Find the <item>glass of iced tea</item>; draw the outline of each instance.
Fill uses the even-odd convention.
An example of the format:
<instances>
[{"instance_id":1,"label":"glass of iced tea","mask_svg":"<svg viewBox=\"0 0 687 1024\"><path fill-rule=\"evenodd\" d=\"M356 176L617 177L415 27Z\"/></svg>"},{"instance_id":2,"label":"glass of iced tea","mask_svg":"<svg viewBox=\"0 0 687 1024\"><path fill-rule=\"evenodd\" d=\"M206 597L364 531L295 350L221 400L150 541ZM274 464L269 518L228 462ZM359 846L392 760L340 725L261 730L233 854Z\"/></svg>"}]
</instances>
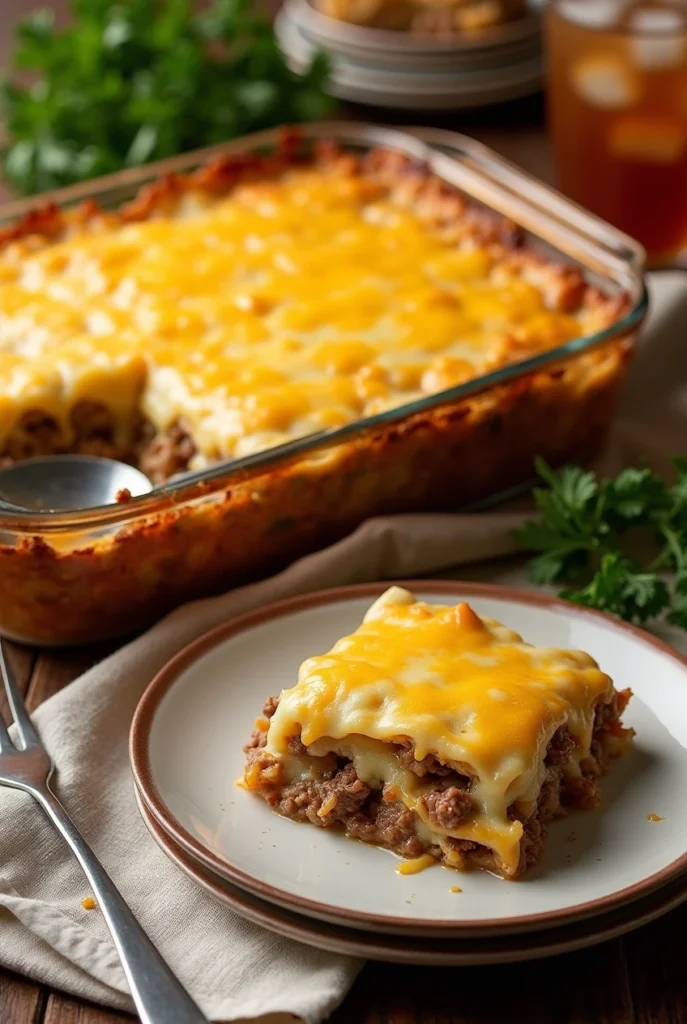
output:
<instances>
[{"instance_id":1,"label":"glass of iced tea","mask_svg":"<svg viewBox=\"0 0 687 1024\"><path fill-rule=\"evenodd\" d=\"M685 262L687 255L687 0L551 0L546 11L549 73L549 115L560 188L572 198L644 244L654 265Z\"/></svg>"}]
</instances>

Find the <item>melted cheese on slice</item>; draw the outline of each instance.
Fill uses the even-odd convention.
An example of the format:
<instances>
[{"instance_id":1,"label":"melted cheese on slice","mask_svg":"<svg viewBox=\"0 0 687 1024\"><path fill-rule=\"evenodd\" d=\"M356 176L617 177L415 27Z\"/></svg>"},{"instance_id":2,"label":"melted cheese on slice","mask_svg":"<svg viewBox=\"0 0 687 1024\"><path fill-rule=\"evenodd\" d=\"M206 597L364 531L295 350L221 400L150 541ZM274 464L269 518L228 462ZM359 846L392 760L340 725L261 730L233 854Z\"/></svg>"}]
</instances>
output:
<instances>
[{"instance_id":1,"label":"melted cheese on slice","mask_svg":"<svg viewBox=\"0 0 687 1024\"><path fill-rule=\"evenodd\" d=\"M425 783L400 763L389 742L411 739L418 761L431 753L444 762L455 762L471 780L470 790L475 806L474 816L444 835L473 841L494 850L509 874L517 868L522 823L507 816L511 804L534 805L544 778L544 761L549 742L559 726L566 725L577 742L575 755L577 762L589 753L596 704L612 692L612 681L585 652L536 647L525 643L518 634L493 620L480 618L467 604L449 606L420 603L408 592L393 587L371 607L359 629L338 641L329 652L304 661L296 686L283 692L268 730L267 750L288 760L287 742L298 730L310 753L319 756L333 750L350 758L363 781L394 786L405 804L417 812L432 835L442 831L428 819L421 797Z\"/></svg>"}]
</instances>

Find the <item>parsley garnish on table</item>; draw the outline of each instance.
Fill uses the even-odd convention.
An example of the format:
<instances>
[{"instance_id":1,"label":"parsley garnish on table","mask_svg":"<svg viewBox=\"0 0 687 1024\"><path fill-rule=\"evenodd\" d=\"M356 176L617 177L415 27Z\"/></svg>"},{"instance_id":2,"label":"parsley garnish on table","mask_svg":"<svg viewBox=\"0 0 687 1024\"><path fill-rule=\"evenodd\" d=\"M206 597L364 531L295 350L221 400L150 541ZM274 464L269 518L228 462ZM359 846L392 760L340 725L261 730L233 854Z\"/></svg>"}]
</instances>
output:
<instances>
[{"instance_id":1,"label":"parsley garnish on table","mask_svg":"<svg viewBox=\"0 0 687 1024\"><path fill-rule=\"evenodd\" d=\"M559 595L571 601L614 614L629 621L645 624L666 613L669 621L687 630L687 459L674 459L675 478L672 484L647 468L627 468L614 478L599 480L595 474L572 465L555 472L540 458L536 468L548 487L536 488L533 495L541 516L539 520L529 522L515 534L521 545L538 553L528 565L532 581L541 584L565 584Z\"/></svg>"},{"instance_id":2,"label":"parsley garnish on table","mask_svg":"<svg viewBox=\"0 0 687 1024\"><path fill-rule=\"evenodd\" d=\"M72 0L73 21L66 29L56 30L50 10L38 10L17 25L12 77L1 83L0 106L9 143L3 153L4 175L18 191L26 194L65 185L283 123L318 119L332 107L324 91L328 72L326 57L319 54L301 77L289 70L267 19L253 8L251 0L213 0L206 9L194 12L191 0ZM28 71L34 84L20 84L15 72Z\"/></svg>"}]
</instances>

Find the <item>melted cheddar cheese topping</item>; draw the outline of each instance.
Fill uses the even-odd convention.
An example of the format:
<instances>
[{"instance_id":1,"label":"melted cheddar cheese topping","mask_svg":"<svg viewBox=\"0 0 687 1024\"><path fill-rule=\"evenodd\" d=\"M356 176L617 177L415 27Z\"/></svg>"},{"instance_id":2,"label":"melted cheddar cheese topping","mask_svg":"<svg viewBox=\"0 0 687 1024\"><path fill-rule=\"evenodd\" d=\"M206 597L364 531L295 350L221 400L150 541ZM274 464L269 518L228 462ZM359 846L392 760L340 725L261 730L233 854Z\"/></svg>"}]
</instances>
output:
<instances>
[{"instance_id":1,"label":"melted cheddar cheese topping","mask_svg":"<svg viewBox=\"0 0 687 1024\"><path fill-rule=\"evenodd\" d=\"M24 412L42 409L58 423L65 445L70 443L72 410L82 399L103 403L114 417L118 442L125 447L141 413L161 432L181 421L196 446L195 468L218 458L241 456L323 428L332 428L463 382L489 369L597 330L600 313L591 307L569 315L557 309L541 273L501 261L492 248L455 234L397 202L378 181L334 169L316 167L292 171L275 180L240 185L224 198L188 191L175 209L132 224L95 219L50 245L32 237L7 244L0 255L0 446Z\"/></svg>"},{"instance_id":2,"label":"melted cheddar cheese topping","mask_svg":"<svg viewBox=\"0 0 687 1024\"><path fill-rule=\"evenodd\" d=\"M469 777L475 810L471 818L434 840L444 845L445 835L477 842L495 851L508 875L517 870L522 823L509 818L508 809L514 804L526 812L534 807L544 778L546 749L556 729L565 724L576 741L572 771L589 752L596 704L611 695L612 682L586 653L536 647L525 643L518 634L492 620L480 618L467 604L447 606L422 603L401 588L392 588L371 607L360 628L338 641L328 653L310 658L301 666L297 685L283 692L268 731L267 750L288 760L288 738L299 732L310 754L320 756L332 750L351 758L362 781L393 786L405 804L418 813L431 833L439 830L435 821L429 822L421 799L424 781L402 766L389 742L412 740L417 761L432 753ZM294 770L306 772L313 766L300 762Z\"/></svg>"}]
</instances>

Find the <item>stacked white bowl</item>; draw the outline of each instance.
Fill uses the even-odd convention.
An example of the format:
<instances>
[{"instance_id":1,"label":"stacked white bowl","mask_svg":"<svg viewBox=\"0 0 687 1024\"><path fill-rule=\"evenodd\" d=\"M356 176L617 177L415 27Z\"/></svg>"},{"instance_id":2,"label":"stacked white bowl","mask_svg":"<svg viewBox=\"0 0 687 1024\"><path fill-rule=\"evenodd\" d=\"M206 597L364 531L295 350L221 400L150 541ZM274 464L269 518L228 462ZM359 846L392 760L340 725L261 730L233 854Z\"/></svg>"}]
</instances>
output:
<instances>
[{"instance_id":1,"label":"stacked white bowl","mask_svg":"<svg viewBox=\"0 0 687 1024\"><path fill-rule=\"evenodd\" d=\"M531 94L542 86L542 57L540 20L535 4L526 16L480 32L433 37L409 32L359 26L334 19L320 12L310 0L285 0L275 22L277 38L294 71L304 70L318 50L326 51L331 61L330 93L338 98L381 107L431 111L475 108Z\"/></svg>"}]
</instances>

